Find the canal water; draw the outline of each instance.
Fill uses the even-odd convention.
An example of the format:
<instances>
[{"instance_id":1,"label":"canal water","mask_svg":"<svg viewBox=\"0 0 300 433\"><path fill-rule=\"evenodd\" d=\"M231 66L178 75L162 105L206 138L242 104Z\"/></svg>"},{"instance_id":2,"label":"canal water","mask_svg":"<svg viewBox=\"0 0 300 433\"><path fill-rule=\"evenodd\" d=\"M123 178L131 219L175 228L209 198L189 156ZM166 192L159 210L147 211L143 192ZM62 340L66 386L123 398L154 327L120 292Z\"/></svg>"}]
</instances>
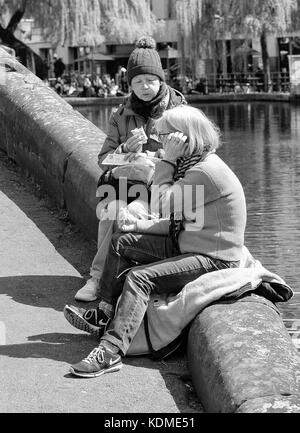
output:
<instances>
[{"instance_id":1,"label":"canal water","mask_svg":"<svg viewBox=\"0 0 300 433\"><path fill-rule=\"evenodd\" d=\"M223 145L217 152L237 175L243 185L247 201L248 217L245 242L248 248L255 258L259 260L267 269L280 275L292 288L296 293L292 300L279 306L287 325L296 326L295 319L300 319L300 267L299 263L300 251L300 106L287 103L218 103L198 104L193 105L203 110L221 128ZM83 115L106 132L108 120L113 107L101 106L77 108ZM288 325L290 318L294 320Z\"/></svg>"}]
</instances>

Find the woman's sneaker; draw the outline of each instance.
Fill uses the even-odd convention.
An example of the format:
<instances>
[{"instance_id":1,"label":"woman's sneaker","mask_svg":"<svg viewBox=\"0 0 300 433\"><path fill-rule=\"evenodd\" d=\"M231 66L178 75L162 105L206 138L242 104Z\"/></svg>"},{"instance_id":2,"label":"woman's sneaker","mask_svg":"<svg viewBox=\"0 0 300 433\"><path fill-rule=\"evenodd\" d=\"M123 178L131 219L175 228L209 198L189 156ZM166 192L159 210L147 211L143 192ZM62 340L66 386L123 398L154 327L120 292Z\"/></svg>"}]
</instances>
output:
<instances>
[{"instance_id":1,"label":"woman's sneaker","mask_svg":"<svg viewBox=\"0 0 300 433\"><path fill-rule=\"evenodd\" d=\"M100 308L88 310L70 305L66 305L64 308L64 315L67 320L71 325L80 330L84 331L100 338L104 333L108 324L111 320L110 316L109 318Z\"/></svg>"},{"instance_id":2,"label":"woman's sneaker","mask_svg":"<svg viewBox=\"0 0 300 433\"><path fill-rule=\"evenodd\" d=\"M121 369L123 364L122 363L120 354L115 354L109 351L105 346L99 345L99 347L96 347L88 356L80 362L71 366L70 367L70 372L76 376L85 377L96 377L106 373L117 371Z\"/></svg>"},{"instance_id":3,"label":"woman's sneaker","mask_svg":"<svg viewBox=\"0 0 300 433\"><path fill-rule=\"evenodd\" d=\"M99 284L99 279L92 277L86 283L76 294L75 296L75 300L80 301L87 302L91 302L97 299L97 295L96 295Z\"/></svg>"}]
</instances>

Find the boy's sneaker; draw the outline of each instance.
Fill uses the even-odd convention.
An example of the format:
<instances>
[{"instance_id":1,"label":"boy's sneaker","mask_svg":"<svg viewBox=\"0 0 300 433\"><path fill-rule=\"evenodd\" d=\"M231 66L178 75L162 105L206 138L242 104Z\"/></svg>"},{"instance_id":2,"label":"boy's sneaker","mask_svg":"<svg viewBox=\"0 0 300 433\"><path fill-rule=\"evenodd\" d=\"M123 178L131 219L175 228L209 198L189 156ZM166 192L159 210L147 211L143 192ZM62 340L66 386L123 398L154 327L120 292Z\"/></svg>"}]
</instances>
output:
<instances>
[{"instance_id":1,"label":"boy's sneaker","mask_svg":"<svg viewBox=\"0 0 300 433\"><path fill-rule=\"evenodd\" d=\"M99 284L99 279L92 277L86 283L75 295L75 300L85 302L91 302L97 299L97 295L96 295Z\"/></svg>"},{"instance_id":2,"label":"boy's sneaker","mask_svg":"<svg viewBox=\"0 0 300 433\"><path fill-rule=\"evenodd\" d=\"M70 367L70 372L74 375L82 377L96 377L106 373L117 371L121 369L123 364L122 363L120 354L114 354L105 347L100 344L98 348L97 346L88 356L80 362L71 366Z\"/></svg>"},{"instance_id":3,"label":"boy's sneaker","mask_svg":"<svg viewBox=\"0 0 300 433\"><path fill-rule=\"evenodd\" d=\"M70 305L66 305L64 308L64 315L68 322L73 326L78 329L86 332L96 336L100 338L104 333L107 326L112 319L109 317L99 308L88 310Z\"/></svg>"}]
</instances>

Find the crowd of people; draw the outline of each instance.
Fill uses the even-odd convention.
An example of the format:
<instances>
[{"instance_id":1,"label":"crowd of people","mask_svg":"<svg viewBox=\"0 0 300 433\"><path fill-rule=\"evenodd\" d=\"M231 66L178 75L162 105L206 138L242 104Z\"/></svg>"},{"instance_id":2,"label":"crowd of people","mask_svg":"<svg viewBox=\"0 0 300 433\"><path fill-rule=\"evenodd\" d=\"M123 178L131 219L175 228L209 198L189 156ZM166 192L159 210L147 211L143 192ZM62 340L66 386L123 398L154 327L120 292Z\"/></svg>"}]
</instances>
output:
<instances>
[{"instance_id":1,"label":"crowd of people","mask_svg":"<svg viewBox=\"0 0 300 433\"><path fill-rule=\"evenodd\" d=\"M66 73L66 67L61 58L54 55L53 71L55 77L48 79L49 71L49 67L44 63L45 74L44 81L56 91L60 95L66 97L70 96L75 97L104 97L125 96L129 94L129 90L127 78L127 69L120 65L114 79L108 72L101 75L97 73L89 74L84 74L77 72ZM259 92L263 90L263 72L258 68L254 75L236 74L229 74L230 76L225 79L222 75L217 76L215 84L209 82L208 78L204 76L194 81L191 77L185 76L170 76L169 83L171 87L185 94L206 94L216 91L222 93L226 92L243 93L247 93L255 91Z\"/></svg>"},{"instance_id":2,"label":"crowd of people","mask_svg":"<svg viewBox=\"0 0 300 433\"><path fill-rule=\"evenodd\" d=\"M116 82L116 79L111 77L110 74L105 74L101 76L98 74L81 74L74 72L70 74L65 74L56 78L48 79L47 82L60 96L69 97L67 96L78 97L103 97L105 98L109 96L125 96L128 92L128 88L125 87Z\"/></svg>"},{"instance_id":3,"label":"crowd of people","mask_svg":"<svg viewBox=\"0 0 300 433\"><path fill-rule=\"evenodd\" d=\"M97 73L89 74L83 74L79 72L73 71L69 73L66 72L67 68L62 59L63 58L58 58L57 54L54 54L52 66L52 73L50 73L50 66L46 60L43 61L43 72L41 77L45 83L55 90L60 96L87 97L98 97L119 96L124 96L128 94L127 72L125 68L119 65L118 71L113 79L110 74L106 73L101 76Z\"/></svg>"}]
</instances>

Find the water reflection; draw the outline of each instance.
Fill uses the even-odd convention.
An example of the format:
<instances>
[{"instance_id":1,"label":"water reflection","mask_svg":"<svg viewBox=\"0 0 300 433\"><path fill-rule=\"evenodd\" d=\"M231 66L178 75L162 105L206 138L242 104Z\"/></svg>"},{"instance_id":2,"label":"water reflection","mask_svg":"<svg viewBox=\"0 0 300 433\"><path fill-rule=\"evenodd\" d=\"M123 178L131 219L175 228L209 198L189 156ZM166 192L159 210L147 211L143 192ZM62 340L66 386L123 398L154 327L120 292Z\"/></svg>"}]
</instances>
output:
<instances>
[{"instance_id":1,"label":"water reflection","mask_svg":"<svg viewBox=\"0 0 300 433\"><path fill-rule=\"evenodd\" d=\"M196 105L218 124L223 133L223 145L219 150L219 154L235 172L241 181L246 195L248 211L248 220L246 234L246 244L254 256L258 259L270 270L282 276L295 291L300 291L300 267L297 262L300 254L300 106L283 103L224 103L214 104ZM113 107L82 108L79 111L106 132L109 117ZM283 307L284 312L296 318L296 310L300 318L299 296L295 296L289 305Z\"/></svg>"},{"instance_id":2,"label":"water reflection","mask_svg":"<svg viewBox=\"0 0 300 433\"><path fill-rule=\"evenodd\" d=\"M88 107L77 107L76 110L78 111L85 117L100 128L100 129L106 133L107 133L107 129L110 116L113 110L117 109L116 108L115 106L101 106L97 107L91 106L93 107L86 106Z\"/></svg>"}]
</instances>

